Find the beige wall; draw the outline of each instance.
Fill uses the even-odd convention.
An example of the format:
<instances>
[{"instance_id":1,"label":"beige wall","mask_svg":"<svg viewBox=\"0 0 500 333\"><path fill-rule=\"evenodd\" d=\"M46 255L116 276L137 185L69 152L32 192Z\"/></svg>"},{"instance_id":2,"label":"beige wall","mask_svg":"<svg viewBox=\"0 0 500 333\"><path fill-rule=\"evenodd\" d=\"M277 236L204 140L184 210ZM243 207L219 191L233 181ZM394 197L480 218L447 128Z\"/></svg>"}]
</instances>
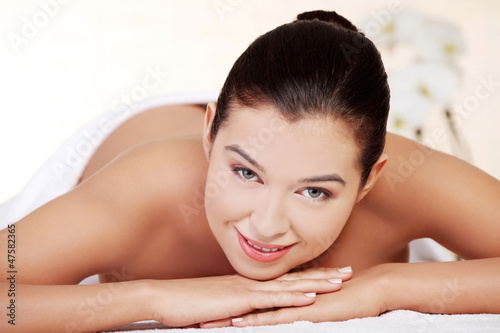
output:
<instances>
[{"instance_id":1,"label":"beige wall","mask_svg":"<svg viewBox=\"0 0 500 333\"><path fill-rule=\"evenodd\" d=\"M227 0L183 1L148 0L137 1L60 0L60 4L55 7L56 0L25 1L5 0L0 2L0 88L2 99L0 115L0 202L19 191L28 179L63 140L92 118L108 110L123 93L128 94L147 74L146 68L159 68L169 74L157 89L149 92L149 96L164 94L218 90L234 60L256 36L281 24L291 21L297 13L307 10L320 9L336 10L359 25L366 17L377 15L373 10L388 8L393 1L275 0ZM466 38L467 50L461 61L465 79L455 98L455 103L461 103L478 86L478 77L492 75L495 82L500 81L500 69L498 63L500 51L500 2L494 0L444 1L397 1L402 8L420 10L424 13L460 26ZM497 147L500 142L500 87L487 99L482 101L466 120L462 128L473 151L473 163L500 179L500 153ZM36 32L15 50L7 37L9 33L21 34L26 21L41 20ZM50 4L54 16L44 23L41 4Z\"/></svg>"}]
</instances>

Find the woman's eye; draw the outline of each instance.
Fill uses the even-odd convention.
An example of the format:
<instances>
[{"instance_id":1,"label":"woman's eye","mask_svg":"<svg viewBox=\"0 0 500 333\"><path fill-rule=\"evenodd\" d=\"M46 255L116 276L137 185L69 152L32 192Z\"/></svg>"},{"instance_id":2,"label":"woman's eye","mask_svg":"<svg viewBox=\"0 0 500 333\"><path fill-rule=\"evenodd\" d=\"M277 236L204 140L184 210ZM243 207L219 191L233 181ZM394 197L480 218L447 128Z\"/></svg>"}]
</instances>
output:
<instances>
[{"instance_id":1,"label":"woman's eye","mask_svg":"<svg viewBox=\"0 0 500 333\"><path fill-rule=\"evenodd\" d=\"M325 200L331 197L332 196L328 193L324 191L317 188L308 188L302 191L305 195L307 197L311 199L318 200Z\"/></svg>"},{"instance_id":2,"label":"woman's eye","mask_svg":"<svg viewBox=\"0 0 500 333\"><path fill-rule=\"evenodd\" d=\"M257 180L258 178L256 174L252 171L248 169L244 168L234 168L233 171L239 174L239 176L246 180L251 181Z\"/></svg>"}]
</instances>

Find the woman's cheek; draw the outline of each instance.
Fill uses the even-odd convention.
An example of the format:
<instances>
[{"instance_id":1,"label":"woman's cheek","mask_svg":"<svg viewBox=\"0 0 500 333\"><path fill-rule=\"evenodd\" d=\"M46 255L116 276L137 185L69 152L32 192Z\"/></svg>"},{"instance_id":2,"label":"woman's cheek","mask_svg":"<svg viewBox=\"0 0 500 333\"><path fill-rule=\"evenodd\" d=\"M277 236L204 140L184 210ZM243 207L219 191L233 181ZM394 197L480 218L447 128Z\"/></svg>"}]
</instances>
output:
<instances>
[{"instance_id":1,"label":"woman's cheek","mask_svg":"<svg viewBox=\"0 0 500 333\"><path fill-rule=\"evenodd\" d=\"M329 207L317 208L305 207L297 204L291 211L293 224L293 228L306 242L311 256L315 257L319 255L329 248L338 237L346 223L349 216L350 209L344 205L341 201L332 203Z\"/></svg>"},{"instance_id":2,"label":"woman's cheek","mask_svg":"<svg viewBox=\"0 0 500 333\"><path fill-rule=\"evenodd\" d=\"M234 179L230 179L225 185L220 187L217 191L210 192L207 186L205 197L207 214L209 221L217 221L220 223L224 223L230 221L237 221L242 219L246 216L250 214L252 202L251 197L251 192L242 188Z\"/></svg>"}]
</instances>

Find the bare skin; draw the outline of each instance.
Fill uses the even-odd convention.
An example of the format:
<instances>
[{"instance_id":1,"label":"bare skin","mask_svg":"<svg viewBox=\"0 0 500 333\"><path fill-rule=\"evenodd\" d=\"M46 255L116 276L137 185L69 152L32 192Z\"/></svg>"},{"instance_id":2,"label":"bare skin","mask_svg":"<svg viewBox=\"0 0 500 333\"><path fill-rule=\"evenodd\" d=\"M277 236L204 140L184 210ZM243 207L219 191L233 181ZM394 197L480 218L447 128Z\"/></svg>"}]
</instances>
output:
<instances>
[{"instance_id":1,"label":"bare skin","mask_svg":"<svg viewBox=\"0 0 500 333\"><path fill-rule=\"evenodd\" d=\"M147 246L140 244L129 250L136 255L127 259L127 273L137 278L152 278L165 279L220 275L235 273L212 236L205 214L193 215L188 226L182 216L175 216L166 223L158 222L150 233L143 236L149 240ZM181 171L189 169L193 176L206 174L207 162L202 151L202 136L204 109L194 106L166 107L147 111L124 124L105 141L90 161L81 179L82 182L108 163L122 152L146 141L161 140L183 147L183 154L194 160ZM345 230L334 245L319 260L303 265L307 267L338 267L351 266L356 270L388 262L404 262L408 260L407 242L414 237L401 223L401 216L381 216L372 210L366 208L373 204L367 202L354 209ZM390 134L387 143L388 149L397 149L396 145L407 140ZM204 193L205 181L201 176L199 180L187 194ZM170 203L172 208L183 203L193 205L188 198L178 197L178 200ZM115 280L113 274L101 274L100 278L102 282ZM374 237L372 230L376 230L380 237ZM184 265L187 261L193 265ZM142 260L147 255L148 261ZM207 252L207 247L213 251Z\"/></svg>"},{"instance_id":2,"label":"bare skin","mask_svg":"<svg viewBox=\"0 0 500 333\"><path fill-rule=\"evenodd\" d=\"M388 134L385 152L388 160L380 162L380 170L373 171L367 187L332 246L315 254L318 258L304 264L305 268L351 266L358 275L341 287L324 281L333 278L348 281L352 274L331 270L312 269L303 274L281 277L297 284L276 285L276 281L262 282L244 280L190 280L186 279L236 274L235 270L212 233L203 208L203 196L207 179L206 137L202 132L208 121L203 109L195 106L171 106L147 111L131 119L110 135L92 158L75 189L34 212L18 223L19 238L17 245L24 253L16 259L23 270L17 281L20 285L58 285L76 284L88 275L99 274L102 282L138 280L135 288L119 285L131 293L122 297L165 294L165 299L189 299L183 305L149 302L156 306L134 316L117 315L116 321L110 322L98 316L87 330L107 328L134 320L157 319L170 325L183 326L208 321L203 327L231 325L231 318L244 315L254 309L284 306L275 315L251 314L233 325L239 326L288 322L301 319L316 321L345 319L379 314L384 311L399 308L433 312L428 303L443 289L436 281L447 276L466 276L465 272L476 272L472 279L485 286L461 293L461 299L438 311L442 313L493 312L500 311L493 302L484 301L480 306L471 301L479 294L500 293L499 287L493 288L490 276L498 276L500 231L498 205L500 198L500 182L468 164L395 135ZM408 241L430 236L465 259L486 259L435 266L412 266L415 273L428 276L430 287L424 292L402 283L413 273L404 264L408 259ZM242 290L266 290L312 292L322 293L311 306L296 308L292 305L308 305L313 301L296 292L271 303L260 294L240 294L241 298L253 300L237 309L231 301ZM187 315L181 309L189 310L210 291L210 285L221 298L220 306ZM406 176L401 176L401 158L406 159L418 150L425 155L425 162ZM388 292L389 275L404 290L420 295L409 300ZM54 290L52 294L75 296L66 303L81 305L76 291ZM40 301L46 291L27 286L34 297L23 304ZM227 295L221 296L216 283L245 286L234 290L224 289ZM361 293L371 301L361 304L351 301ZM120 299L108 307L119 309ZM182 207L191 209L187 219ZM172 316L172 309L179 310L178 316ZM8 237L4 229L0 236Z\"/></svg>"}]
</instances>

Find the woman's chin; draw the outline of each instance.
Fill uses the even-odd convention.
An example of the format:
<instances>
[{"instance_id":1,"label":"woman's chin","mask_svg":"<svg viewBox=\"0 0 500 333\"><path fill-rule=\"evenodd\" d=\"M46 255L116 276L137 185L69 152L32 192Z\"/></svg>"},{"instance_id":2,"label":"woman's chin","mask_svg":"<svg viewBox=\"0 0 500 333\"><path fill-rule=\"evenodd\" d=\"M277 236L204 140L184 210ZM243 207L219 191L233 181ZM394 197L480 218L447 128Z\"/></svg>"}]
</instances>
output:
<instances>
[{"instance_id":1,"label":"woman's chin","mask_svg":"<svg viewBox=\"0 0 500 333\"><path fill-rule=\"evenodd\" d=\"M249 267L245 265L233 265L233 267L237 273L248 278L261 281L270 280L274 279L288 272L289 270L276 267L269 267L265 268L255 267Z\"/></svg>"},{"instance_id":2,"label":"woman's chin","mask_svg":"<svg viewBox=\"0 0 500 333\"><path fill-rule=\"evenodd\" d=\"M261 272L254 272L256 271L248 273L246 272L237 272L240 274L250 279L261 281L265 281L274 279L284 274L268 274Z\"/></svg>"}]
</instances>

